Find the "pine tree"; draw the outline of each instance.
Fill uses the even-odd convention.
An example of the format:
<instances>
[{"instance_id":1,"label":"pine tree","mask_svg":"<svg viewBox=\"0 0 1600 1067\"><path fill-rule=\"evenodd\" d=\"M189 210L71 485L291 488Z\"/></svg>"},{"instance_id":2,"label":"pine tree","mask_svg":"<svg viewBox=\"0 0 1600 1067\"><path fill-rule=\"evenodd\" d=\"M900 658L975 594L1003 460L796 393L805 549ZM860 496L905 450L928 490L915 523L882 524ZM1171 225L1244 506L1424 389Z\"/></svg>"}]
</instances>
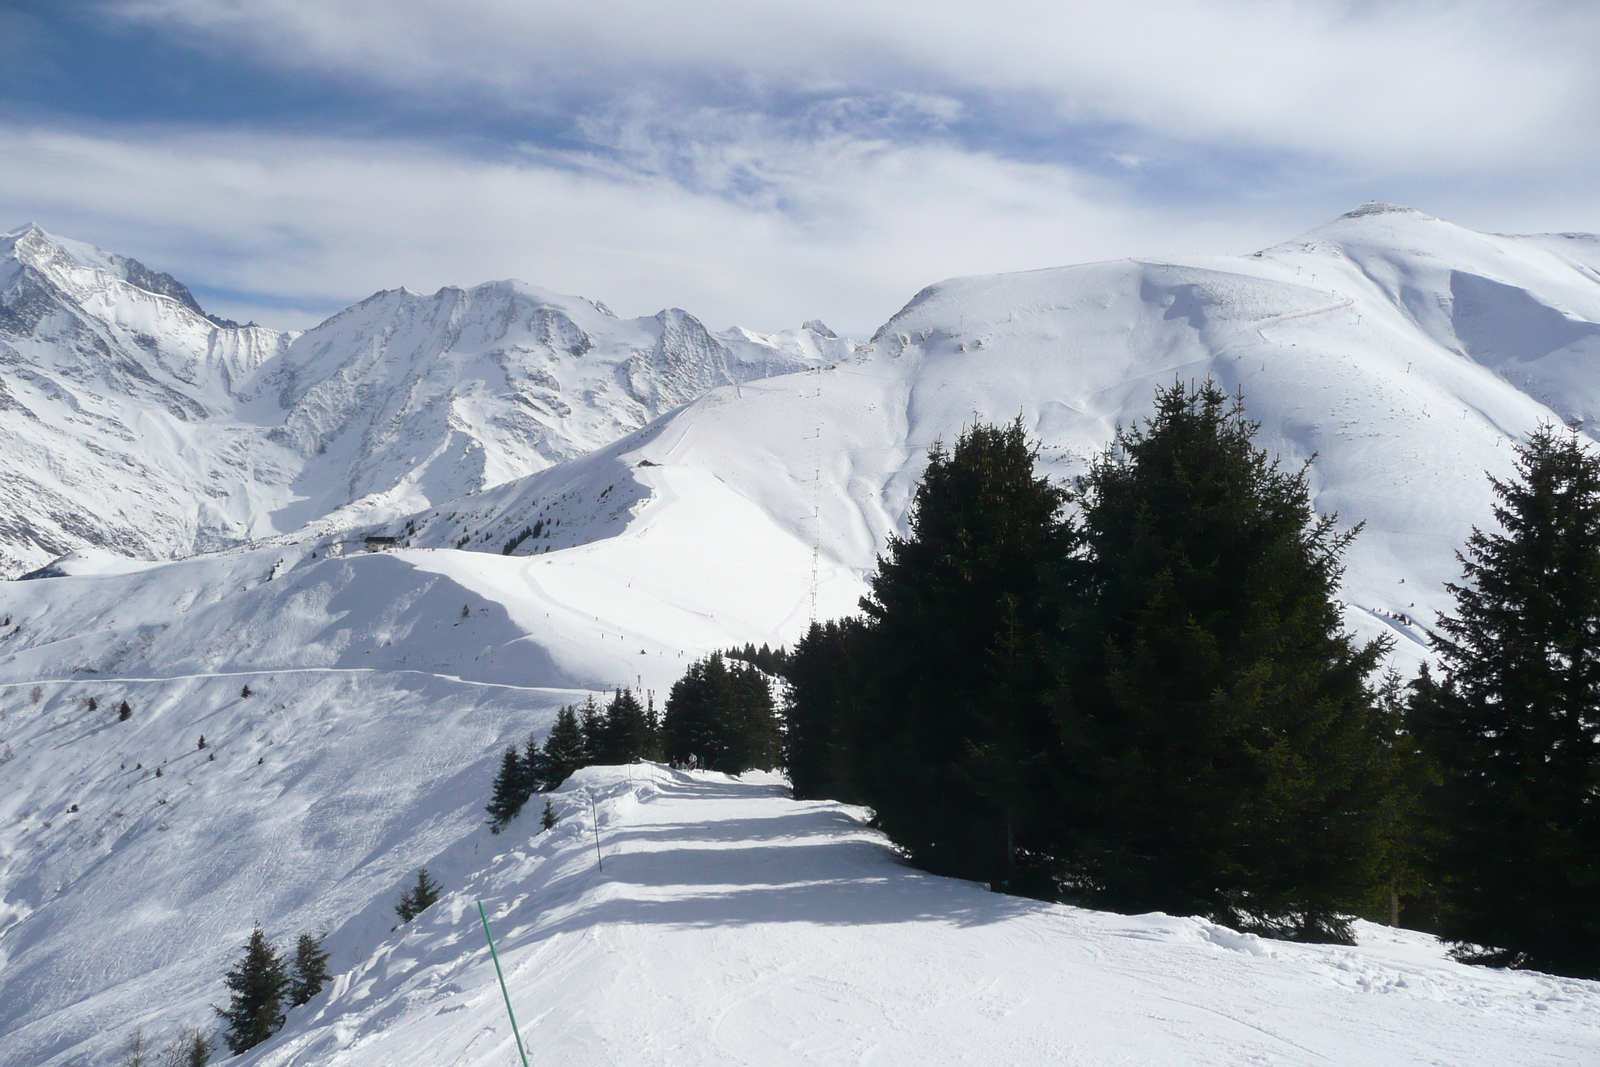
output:
<instances>
[{"instance_id":1,"label":"pine tree","mask_svg":"<svg viewBox=\"0 0 1600 1067\"><path fill-rule=\"evenodd\" d=\"M757 767L770 768L779 764L780 736L770 684L759 669L739 661L729 661L720 653L692 663L670 692L661 724L662 747L667 757L679 761L695 756L700 767L735 774Z\"/></svg>"},{"instance_id":2,"label":"pine tree","mask_svg":"<svg viewBox=\"0 0 1600 1067\"><path fill-rule=\"evenodd\" d=\"M214 1009L226 1023L224 1038L232 1053L239 1054L265 1041L282 1026L284 1002L290 983L281 958L258 926L248 939L244 956L234 970L228 972L224 981L230 992L230 1003L227 1009Z\"/></svg>"},{"instance_id":3,"label":"pine tree","mask_svg":"<svg viewBox=\"0 0 1600 1067\"><path fill-rule=\"evenodd\" d=\"M1517 450L1515 481L1491 480L1501 533L1472 532L1462 559L1464 583L1452 586L1457 614L1440 617L1433 638L1443 677L1424 676L1416 683L1411 719L1439 784L1424 795L1434 885L1441 899L1437 931L1461 945L1487 948L1473 957L1488 962L1528 966L1575 976L1600 977L1600 717L1600 459L1574 435L1544 426Z\"/></svg>"},{"instance_id":4,"label":"pine tree","mask_svg":"<svg viewBox=\"0 0 1600 1067\"><path fill-rule=\"evenodd\" d=\"M609 724L605 712L591 694L585 701L578 713L585 754L584 766L608 762L612 747L609 735Z\"/></svg>"},{"instance_id":5,"label":"pine tree","mask_svg":"<svg viewBox=\"0 0 1600 1067\"><path fill-rule=\"evenodd\" d=\"M519 762L520 777L519 790L524 802L535 793L542 792L555 787L560 782L551 780L550 762L535 736L531 734L525 742L522 756Z\"/></svg>"},{"instance_id":6,"label":"pine tree","mask_svg":"<svg viewBox=\"0 0 1600 1067\"><path fill-rule=\"evenodd\" d=\"M616 691L605 713L607 750L604 755L595 755L596 762L602 764L626 764L637 760L653 758L659 745L658 730L651 714L629 689L623 688Z\"/></svg>"},{"instance_id":7,"label":"pine tree","mask_svg":"<svg viewBox=\"0 0 1600 1067\"><path fill-rule=\"evenodd\" d=\"M720 769L727 764L726 739L729 733L728 708L731 692L726 663L722 656L715 653L704 659L692 662L670 691L666 702L662 725L663 745L667 759L686 762L692 755L700 767L716 766Z\"/></svg>"},{"instance_id":8,"label":"pine tree","mask_svg":"<svg viewBox=\"0 0 1600 1067\"><path fill-rule=\"evenodd\" d=\"M1337 594L1341 554L1357 532L1337 533L1334 516L1319 518L1309 504L1306 467L1286 473L1253 443L1256 428L1213 382L1191 390L1180 384L1157 392L1155 415L1141 428L1121 432L1078 485L1086 553L1061 572L1068 639L1055 710L1063 741L1060 851L1071 858L1070 882L1081 899L1119 909L1198 914L1269 933L1315 940L1347 940L1346 912L1375 906L1390 857L1395 771L1369 678L1385 646L1377 642L1360 646L1342 629Z\"/></svg>"},{"instance_id":9,"label":"pine tree","mask_svg":"<svg viewBox=\"0 0 1600 1067\"><path fill-rule=\"evenodd\" d=\"M416 882L403 891L401 899L395 909L403 924L410 922L438 900L441 894L441 888L437 882L432 879L425 868L418 868Z\"/></svg>"},{"instance_id":10,"label":"pine tree","mask_svg":"<svg viewBox=\"0 0 1600 1067\"><path fill-rule=\"evenodd\" d=\"M912 503L908 536L891 538L863 605L868 621L858 659L866 665L852 770L862 801L874 807L885 831L927 869L1021 889L1021 854L1040 852L1049 808L1046 797L1048 758L1054 737L1043 698L1051 683L1046 640L1053 626L1046 577L1070 547L1071 528L1062 518L1066 492L1035 473L1036 454L1019 419L1007 426L976 425L962 434L951 451L935 446Z\"/></svg>"},{"instance_id":11,"label":"pine tree","mask_svg":"<svg viewBox=\"0 0 1600 1067\"><path fill-rule=\"evenodd\" d=\"M133 713L131 706L127 700L123 700L118 707L118 721L126 721L130 719Z\"/></svg>"},{"instance_id":12,"label":"pine tree","mask_svg":"<svg viewBox=\"0 0 1600 1067\"><path fill-rule=\"evenodd\" d=\"M553 807L553 803L547 798L541 817L541 825L542 829L547 830L553 829L558 821L558 817Z\"/></svg>"},{"instance_id":13,"label":"pine tree","mask_svg":"<svg viewBox=\"0 0 1600 1067\"><path fill-rule=\"evenodd\" d=\"M319 993L330 977L327 967L330 953L322 948L322 939L310 934L303 934L298 938L293 968L291 995L292 1006L304 1005Z\"/></svg>"},{"instance_id":14,"label":"pine tree","mask_svg":"<svg viewBox=\"0 0 1600 1067\"><path fill-rule=\"evenodd\" d=\"M544 751L548 766L547 774L553 788L563 782L579 769L589 763L582 727L579 722L575 708L568 706L562 708L558 713L556 721L546 741Z\"/></svg>"},{"instance_id":15,"label":"pine tree","mask_svg":"<svg viewBox=\"0 0 1600 1067\"><path fill-rule=\"evenodd\" d=\"M854 781L852 758L852 725L861 718L858 706L865 666L860 660L865 629L861 619L850 618L813 624L786 659L788 686L784 708L785 728L783 762L796 799L827 798L853 802L859 799L859 790Z\"/></svg>"},{"instance_id":16,"label":"pine tree","mask_svg":"<svg viewBox=\"0 0 1600 1067\"><path fill-rule=\"evenodd\" d=\"M493 784L491 800L485 809L489 816L488 824L492 833L497 834L515 818L525 804L528 794L523 791L528 780L524 763L515 746L508 746L504 751L500 767Z\"/></svg>"}]
</instances>

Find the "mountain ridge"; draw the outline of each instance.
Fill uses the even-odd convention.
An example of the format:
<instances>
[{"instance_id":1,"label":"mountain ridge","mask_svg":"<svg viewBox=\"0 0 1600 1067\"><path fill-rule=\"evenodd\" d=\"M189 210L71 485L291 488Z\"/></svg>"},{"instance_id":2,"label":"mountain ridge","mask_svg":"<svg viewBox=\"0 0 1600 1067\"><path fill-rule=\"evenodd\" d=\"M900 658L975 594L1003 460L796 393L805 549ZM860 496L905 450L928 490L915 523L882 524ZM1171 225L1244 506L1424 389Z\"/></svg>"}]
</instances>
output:
<instances>
[{"instance_id":1,"label":"mountain ridge","mask_svg":"<svg viewBox=\"0 0 1600 1067\"><path fill-rule=\"evenodd\" d=\"M687 313L671 308L653 317L621 321L603 304L508 280L420 295L404 289L380 291L305 332L281 332L207 317L184 285L133 260L28 226L0 238L0 406L17 417L0 430L14 462L0 481L0 577L15 577L78 547L91 547L147 559L175 558L288 532L329 515L391 515L531 473L601 445L715 385L827 362L848 351L853 343L805 331L767 336L735 328L719 339Z\"/></svg>"}]
</instances>

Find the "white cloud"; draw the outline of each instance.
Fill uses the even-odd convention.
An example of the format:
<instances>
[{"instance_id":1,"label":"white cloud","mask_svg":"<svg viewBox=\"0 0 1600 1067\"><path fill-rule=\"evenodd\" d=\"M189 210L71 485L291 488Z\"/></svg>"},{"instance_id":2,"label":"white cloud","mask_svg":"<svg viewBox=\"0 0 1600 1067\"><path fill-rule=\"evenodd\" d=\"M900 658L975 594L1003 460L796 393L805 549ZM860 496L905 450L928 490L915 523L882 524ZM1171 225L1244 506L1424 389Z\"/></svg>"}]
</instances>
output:
<instances>
[{"instance_id":1,"label":"white cloud","mask_svg":"<svg viewBox=\"0 0 1600 1067\"><path fill-rule=\"evenodd\" d=\"M76 131L0 126L0 218L27 221L142 259L191 283L244 294L214 310L278 325L305 325L315 317L291 311L404 285L420 291L507 277L604 300L623 314L649 314L666 305L682 306L717 328L735 323L773 330L816 316L855 333L872 330L923 285L948 276L1049 266L1127 254L1246 249L1286 236L1286 222L1238 216L1199 223L1119 204L1106 190L1059 166L1023 164L937 145L906 146L845 138L797 143L750 134L719 149L696 143L689 177L653 173L625 158L603 170L589 159L538 154L512 163L447 155L431 144L164 129ZM746 197L727 195L730 183L758 190Z\"/></svg>"},{"instance_id":2,"label":"white cloud","mask_svg":"<svg viewBox=\"0 0 1600 1067\"><path fill-rule=\"evenodd\" d=\"M684 4L629 0L585 4L549 0L105 0L115 16L249 49L261 62L330 72L417 94L490 94L502 103L542 111L692 81L691 98L713 83L749 91L836 94L922 92L938 99L1011 92L1041 102L1065 122L1125 122L1156 137L1223 143L1402 169L1506 165L1592 157L1598 131L1593 107L1600 9L1583 4L1416 0L1379 4L1318 0L1148 0L1135 6L1092 0L875 0L705 0Z\"/></svg>"}]
</instances>

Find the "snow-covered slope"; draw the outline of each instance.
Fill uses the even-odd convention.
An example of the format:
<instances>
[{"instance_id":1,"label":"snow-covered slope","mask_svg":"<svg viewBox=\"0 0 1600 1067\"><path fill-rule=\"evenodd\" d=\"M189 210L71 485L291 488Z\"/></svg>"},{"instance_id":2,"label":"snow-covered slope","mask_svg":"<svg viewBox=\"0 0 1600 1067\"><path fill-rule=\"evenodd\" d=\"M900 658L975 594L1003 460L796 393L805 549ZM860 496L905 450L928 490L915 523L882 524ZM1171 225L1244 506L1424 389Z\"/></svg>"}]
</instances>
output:
<instances>
[{"instance_id":1,"label":"snow-covered slope","mask_svg":"<svg viewBox=\"0 0 1600 1067\"><path fill-rule=\"evenodd\" d=\"M715 338L688 313L670 309L650 318L619 320L601 305L511 281L424 295L399 290L377 294L302 335L208 318L182 284L141 264L29 226L0 238L0 444L9 459L0 473L0 576L11 577L84 545L144 559L172 558L241 543L322 520L324 529L403 513L537 471L605 443L715 386L833 361L854 348L823 326L769 336L735 328Z\"/></svg>"},{"instance_id":2,"label":"snow-covered slope","mask_svg":"<svg viewBox=\"0 0 1600 1067\"><path fill-rule=\"evenodd\" d=\"M1316 507L1366 527L1348 558L1349 622L1363 633L1395 635L1402 667L1413 667L1424 654L1425 628L1448 603L1443 584L1459 575L1454 555L1473 525L1492 521L1486 473L1509 477L1512 445L1542 422L1567 422L1592 433L1600 418L1600 240L1587 235L1507 237L1475 233L1408 209L1371 204L1295 241L1246 257L1194 257L1173 263L1126 261L948 281L923 290L853 357L832 367L715 391L589 461L612 458L613 501L641 494L640 464L715 479L720 491L753 505L768 520L767 539L802 552L817 546L821 574L867 575L888 534L903 528L907 503L932 441L951 441L972 419L1007 421L1019 415L1042 446L1044 467L1062 479L1080 471L1115 430L1148 414L1157 386L1209 378L1243 394L1264 446L1291 466L1311 459ZM418 515L416 543L497 549L544 517L541 535L517 542L518 554L573 543L564 526L551 535L551 509L571 508L560 483L538 478L454 502L445 513ZM608 537L620 526L590 527Z\"/></svg>"},{"instance_id":3,"label":"snow-covered slope","mask_svg":"<svg viewBox=\"0 0 1600 1067\"><path fill-rule=\"evenodd\" d=\"M1595 425L1600 242L1583 236L1499 237L1377 204L1257 256L1110 263L943 282L922 292L863 349L824 369L739 380L774 367L762 351L819 363L842 356L820 328L775 341L731 333L717 340L729 383L644 420L712 379L654 352L669 333L686 352L708 335L671 316L620 323L590 304L516 287L379 296L272 352L240 388L198 362L190 375L227 415L185 426L246 426L238 456L285 455L279 488L245 474L260 532L295 526L294 498L368 502L300 533L193 559L141 566L85 551L58 562L59 577L0 585L0 1067L99 1061L136 1021L155 1031L206 1020L223 972L256 919L276 938L327 928L343 980L259 1055L261 1063L396 1063L416 1048L443 1062L504 1063L510 1053L464 902L481 894L504 924L522 1021L573 1062L653 1057L679 1062L971 1058L997 1048L1069 1062L1582 1062L1600 1035L1593 985L1455 968L1423 939L1366 929L1357 951L1260 945L1187 920L1125 919L1021 904L906 872L842 809L784 803L762 789L653 773L635 796L622 772L592 778L605 846L623 858L604 881L580 872L581 805L569 794L565 828L538 842L488 837L479 820L499 745L546 726L556 705L622 683L662 693L690 658L716 646L791 641L810 620L851 610L885 538L902 525L928 446L974 420L1023 417L1052 473L1068 477L1123 424L1147 412L1156 385L1208 376L1242 390L1266 444L1291 464L1312 455L1317 506L1366 523L1346 579L1352 626L1398 636L1401 666L1414 663L1467 529L1490 520L1484 471L1508 473L1511 442L1545 419ZM461 892L415 930L391 936L389 912L405 870L423 862ZM490 400L499 388L541 428L506 429ZM566 346L556 311L594 345L580 358ZM409 547L361 552L363 533L392 534ZM562 398L574 413L547 424L534 403ZM514 470L514 454L534 473L460 495ZM503 332L484 308L521 307ZM528 384L541 366L560 387Z\"/></svg>"}]
</instances>

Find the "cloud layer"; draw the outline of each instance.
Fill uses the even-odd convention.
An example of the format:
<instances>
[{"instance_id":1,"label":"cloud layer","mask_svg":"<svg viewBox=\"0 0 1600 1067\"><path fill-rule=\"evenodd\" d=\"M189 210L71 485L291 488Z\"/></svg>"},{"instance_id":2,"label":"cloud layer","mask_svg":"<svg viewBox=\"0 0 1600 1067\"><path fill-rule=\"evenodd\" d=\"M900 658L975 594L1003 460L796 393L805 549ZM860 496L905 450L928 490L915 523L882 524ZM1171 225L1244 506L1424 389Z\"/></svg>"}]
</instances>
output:
<instances>
[{"instance_id":1,"label":"cloud layer","mask_svg":"<svg viewBox=\"0 0 1600 1067\"><path fill-rule=\"evenodd\" d=\"M1594 104L1600 13L1586 5L1276 0L1157 0L1144 4L823 0L665 5L627 0L593 4L493 0L75 0L132 48L159 48L179 73L185 62L207 65L206 94L228 94L227 70L241 71L234 107L250 121L221 122L173 107L141 119L33 111L0 122L0 223L38 222L178 272L222 313L296 326L380 287L432 288L509 276L598 298L634 315L678 304L718 325L778 328L819 315L845 331L868 332L922 285L949 275L1039 267L1113 256L1249 250L1288 237L1368 198L1402 200L1469 225L1501 230L1600 228L1589 191L1600 172ZM251 103L260 84L326 87L343 111Z\"/></svg>"}]
</instances>

